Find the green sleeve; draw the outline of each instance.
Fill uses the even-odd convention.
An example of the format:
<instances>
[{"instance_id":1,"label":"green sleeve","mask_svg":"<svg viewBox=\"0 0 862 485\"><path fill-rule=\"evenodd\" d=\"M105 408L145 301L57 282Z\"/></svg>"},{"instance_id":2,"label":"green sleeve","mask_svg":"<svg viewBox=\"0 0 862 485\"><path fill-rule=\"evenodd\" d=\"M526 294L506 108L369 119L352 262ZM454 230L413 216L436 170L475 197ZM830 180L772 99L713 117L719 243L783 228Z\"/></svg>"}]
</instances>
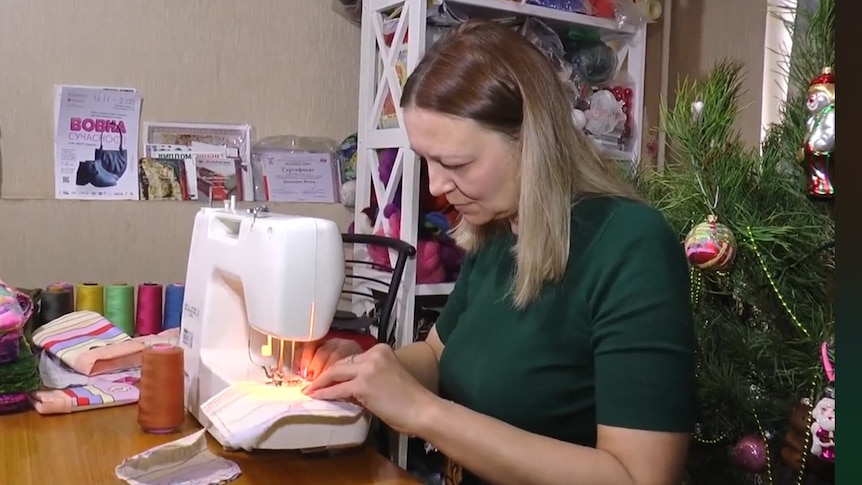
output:
<instances>
[{"instance_id":1,"label":"green sleeve","mask_svg":"<svg viewBox=\"0 0 862 485\"><path fill-rule=\"evenodd\" d=\"M449 336L457 325L460 317L467 307L469 279L474 265L474 255L468 255L463 260L459 275L454 287L448 298L443 310L437 320L435 326L442 343L445 344Z\"/></svg>"},{"instance_id":2,"label":"green sleeve","mask_svg":"<svg viewBox=\"0 0 862 485\"><path fill-rule=\"evenodd\" d=\"M627 203L614 212L590 250L596 278L589 295L593 329L592 346L594 352L596 413L597 423L602 425L663 432L689 432L693 428L695 409L696 340L690 301L689 269L680 242L660 212L646 205Z\"/></svg>"}]
</instances>

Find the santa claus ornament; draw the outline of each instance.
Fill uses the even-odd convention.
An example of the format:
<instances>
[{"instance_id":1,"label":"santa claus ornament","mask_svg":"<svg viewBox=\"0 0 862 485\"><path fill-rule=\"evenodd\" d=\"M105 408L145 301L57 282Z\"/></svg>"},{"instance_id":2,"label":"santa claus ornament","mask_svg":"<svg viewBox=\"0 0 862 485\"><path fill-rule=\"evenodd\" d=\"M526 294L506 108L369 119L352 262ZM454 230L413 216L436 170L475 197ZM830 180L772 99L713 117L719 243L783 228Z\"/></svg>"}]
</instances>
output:
<instances>
[{"instance_id":1,"label":"santa claus ornament","mask_svg":"<svg viewBox=\"0 0 862 485\"><path fill-rule=\"evenodd\" d=\"M834 178L835 172L835 142L836 132L835 103L835 75L831 68L825 67L821 73L810 82L806 106L809 114L806 125L806 132L803 145L799 154L799 160L803 166L806 178L806 192L809 197L816 200L830 200L834 198L835 192Z\"/></svg>"},{"instance_id":2,"label":"santa claus ornament","mask_svg":"<svg viewBox=\"0 0 862 485\"><path fill-rule=\"evenodd\" d=\"M812 410L811 439L811 454L829 463L834 463L835 455L835 390L833 386L834 380L834 368L829 358L827 343L823 342L821 351L824 368L830 384L825 389L820 399L814 406Z\"/></svg>"},{"instance_id":3,"label":"santa claus ornament","mask_svg":"<svg viewBox=\"0 0 862 485\"><path fill-rule=\"evenodd\" d=\"M825 395L817 402L812 411L812 415L813 421L811 426L812 440L811 453L816 456L825 461L834 463L835 455L835 402L834 392L829 395Z\"/></svg>"}]
</instances>

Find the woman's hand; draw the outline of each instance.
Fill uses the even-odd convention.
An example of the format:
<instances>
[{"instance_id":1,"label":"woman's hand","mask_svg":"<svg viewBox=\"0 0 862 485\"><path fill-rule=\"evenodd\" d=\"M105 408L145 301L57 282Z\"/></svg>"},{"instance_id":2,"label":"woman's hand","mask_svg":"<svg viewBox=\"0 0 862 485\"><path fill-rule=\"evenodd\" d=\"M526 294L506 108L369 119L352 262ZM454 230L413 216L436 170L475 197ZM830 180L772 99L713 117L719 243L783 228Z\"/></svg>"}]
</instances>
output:
<instances>
[{"instance_id":1,"label":"woman's hand","mask_svg":"<svg viewBox=\"0 0 862 485\"><path fill-rule=\"evenodd\" d=\"M357 402L398 432L414 436L420 425L419 420L424 415L423 410L439 398L414 379L400 363L391 348L383 344L379 344L364 353L350 356L335 363L313 380L305 390L306 394L316 399L329 400L344 400Z\"/></svg>"},{"instance_id":2,"label":"woman's hand","mask_svg":"<svg viewBox=\"0 0 862 485\"><path fill-rule=\"evenodd\" d=\"M311 342L303 344L298 362L295 362L295 368L300 370L300 374L307 380L313 380L325 370L340 360L362 353L362 349L355 340L334 338L323 341Z\"/></svg>"}]
</instances>

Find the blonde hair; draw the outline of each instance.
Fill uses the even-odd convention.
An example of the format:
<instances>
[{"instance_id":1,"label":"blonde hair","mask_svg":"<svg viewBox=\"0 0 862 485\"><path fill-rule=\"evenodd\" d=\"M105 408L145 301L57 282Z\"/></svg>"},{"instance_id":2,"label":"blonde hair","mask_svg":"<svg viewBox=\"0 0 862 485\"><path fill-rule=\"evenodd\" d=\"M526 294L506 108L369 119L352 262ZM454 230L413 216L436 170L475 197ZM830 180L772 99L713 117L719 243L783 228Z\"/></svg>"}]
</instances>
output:
<instances>
[{"instance_id":1,"label":"blonde hair","mask_svg":"<svg viewBox=\"0 0 862 485\"><path fill-rule=\"evenodd\" d=\"M510 293L514 306L522 310L538 297L546 283L563 280L569 262L572 205L585 196L602 195L638 198L632 187L615 174L612 165L601 158L590 141L575 127L571 113L571 101L551 64L544 55L517 32L493 22L470 20L452 29L428 51L405 84L401 104L473 120L487 128L504 134L517 141L520 148L518 213L517 217L518 237L513 251L516 262ZM469 253L477 252L488 238L505 227L505 220L475 227L462 219L453 232L454 240Z\"/></svg>"}]
</instances>

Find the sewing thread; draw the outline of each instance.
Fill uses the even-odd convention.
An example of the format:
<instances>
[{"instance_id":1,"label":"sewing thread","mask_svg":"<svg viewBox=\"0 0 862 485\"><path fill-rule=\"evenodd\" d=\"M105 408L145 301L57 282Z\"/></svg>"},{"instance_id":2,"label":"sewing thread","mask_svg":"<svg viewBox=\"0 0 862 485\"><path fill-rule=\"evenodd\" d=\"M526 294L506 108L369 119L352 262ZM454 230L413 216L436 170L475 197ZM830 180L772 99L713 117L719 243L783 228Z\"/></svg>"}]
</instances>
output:
<instances>
[{"instance_id":1,"label":"sewing thread","mask_svg":"<svg viewBox=\"0 0 862 485\"><path fill-rule=\"evenodd\" d=\"M39 319L42 324L46 324L60 317L75 311L75 303L72 289L68 288L50 287L40 295L39 314Z\"/></svg>"},{"instance_id":2,"label":"sewing thread","mask_svg":"<svg viewBox=\"0 0 862 485\"><path fill-rule=\"evenodd\" d=\"M74 291L74 286L70 283L62 281L58 281L47 285L46 290L57 289L67 289L72 292Z\"/></svg>"},{"instance_id":3,"label":"sewing thread","mask_svg":"<svg viewBox=\"0 0 862 485\"><path fill-rule=\"evenodd\" d=\"M76 286L75 295L75 311L92 311L102 315L104 314L104 287L100 284L92 282L86 282Z\"/></svg>"},{"instance_id":4,"label":"sewing thread","mask_svg":"<svg viewBox=\"0 0 862 485\"><path fill-rule=\"evenodd\" d=\"M105 288L105 317L124 332L129 335L133 335L135 331L135 303L134 287L124 283L110 285Z\"/></svg>"},{"instance_id":5,"label":"sewing thread","mask_svg":"<svg viewBox=\"0 0 862 485\"><path fill-rule=\"evenodd\" d=\"M162 285L155 283L144 283L138 286L135 331L136 336L144 336L158 333L162 330L163 322L163 289Z\"/></svg>"},{"instance_id":6,"label":"sewing thread","mask_svg":"<svg viewBox=\"0 0 862 485\"><path fill-rule=\"evenodd\" d=\"M175 283L168 285L165 289L164 314L164 329L180 328L182 314L184 295L184 285L181 283Z\"/></svg>"},{"instance_id":7,"label":"sewing thread","mask_svg":"<svg viewBox=\"0 0 862 485\"><path fill-rule=\"evenodd\" d=\"M158 343L145 348L142 354L141 377L139 384L138 424L145 432L157 434L170 433L179 429L185 421L184 394L183 351L180 347L165 343Z\"/></svg>"}]
</instances>

